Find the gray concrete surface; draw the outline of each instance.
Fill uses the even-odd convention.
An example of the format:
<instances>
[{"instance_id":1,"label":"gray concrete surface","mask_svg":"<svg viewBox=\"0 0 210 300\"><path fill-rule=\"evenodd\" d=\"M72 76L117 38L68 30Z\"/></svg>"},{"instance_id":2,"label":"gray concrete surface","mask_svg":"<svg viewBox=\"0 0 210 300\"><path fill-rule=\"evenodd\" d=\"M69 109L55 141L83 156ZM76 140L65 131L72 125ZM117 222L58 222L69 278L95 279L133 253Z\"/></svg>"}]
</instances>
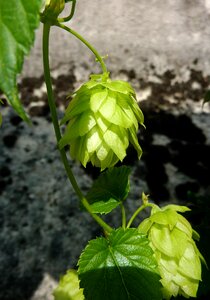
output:
<instances>
[{"instance_id":1,"label":"gray concrete surface","mask_svg":"<svg viewBox=\"0 0 210 300\"><path fill-rule=\"evenodd\" d=\"M108 55L107 64L112 72L117 72L121 69L134 69L137 75L148 73L152 65L156 68L157 72L161 73L167 69L174 69L177 74L182 74L184 66L190 66L197 60L197 68L203 70L204 73L210 73L210 0L134 0L130 1L122 0L93 0L89 1L83 0L78 0L75 15L73 19L68 25L80 33L97 48L101 55ZM95 64L93 56L89 52L81 43L72 36L65 32L57 28L53 28L51 38L51 58L52 68L55 69L59 67L64 68L69 64L82 65L87 65L91 70L95 70ZM41 60L41 25L37 35L35 47L31 53L32 64L28 58L25 64L24 71L24 75L29 76L39 75L42 71Z\"/></svg>"}]
</instances>

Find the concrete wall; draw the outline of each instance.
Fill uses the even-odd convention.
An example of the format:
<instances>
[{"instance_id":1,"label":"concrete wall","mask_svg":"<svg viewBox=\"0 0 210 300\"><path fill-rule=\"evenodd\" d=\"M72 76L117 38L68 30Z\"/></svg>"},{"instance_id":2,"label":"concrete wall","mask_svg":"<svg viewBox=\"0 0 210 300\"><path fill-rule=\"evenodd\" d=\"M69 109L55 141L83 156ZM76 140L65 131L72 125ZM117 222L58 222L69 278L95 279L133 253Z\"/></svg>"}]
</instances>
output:
<instances>
[{"instance_id":1,"label":"concrete wall","mask_svg":"<svg viewBox=\"0 0 210 300\"><path fill-rule=\"evenodd\" d=\"M80 33L95 46L102 55L109 55L107 63L111 71L117 72L121 69L134 69L137 74L146 74L150 69L153 64L158 72L162 72L166 69L174 68L177 73L182 72L183 67L190 67L196 60L198 69L202 69L206 73L210 73L210 0L134 0L130 1L126 0L78 0L75 16L69 25ZM52 45L51 54L52 66L54 70L62 65L63 69L73 62L77 65L87 64L88 68L93 68L95 64L93 56L88 51L81 43L72 36L65 32L57 28L53 28L51 38ZM24 75L31 76L40 74L42 69L41 64L41 26L37 33L36 43L31 55L33 64L27 59L24 70Z\"/></svg>"}]
</instances>

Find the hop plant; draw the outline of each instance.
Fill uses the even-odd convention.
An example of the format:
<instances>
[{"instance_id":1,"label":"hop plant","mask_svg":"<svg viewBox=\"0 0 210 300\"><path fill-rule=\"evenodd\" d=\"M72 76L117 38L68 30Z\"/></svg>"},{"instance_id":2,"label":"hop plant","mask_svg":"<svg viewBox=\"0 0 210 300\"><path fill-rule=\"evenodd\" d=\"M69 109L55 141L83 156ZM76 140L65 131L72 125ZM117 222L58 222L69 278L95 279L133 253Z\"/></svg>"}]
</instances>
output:
<instances>
[{"instance_id":1,"label":"hop plant","mask_svg":"<svg viewBox=\"0 0 210 300\"><path fill-rule=\"evenodd\" d=\"M90 81L82 85L75 93L67 108L65 115L60 124L68 123L65 134L60 141L59 146L62 148L68 144L70 145L70 153L73 159L77 159L86 167L87 162L91 162L95 166L99 167L103 169L114 166L119 160L122 161L126 155L126 150L129 145L129 141L133 145L137 152L139 158L141 157L142 151L137 138L138 123L143 124L144 119L143 114L136 101L135 93L132 87L126 82L118 80L112 81L109 77L108 73L97 75L92 75Z\"/></svg>"},{"instance_id":2,"label":"hop plant","mask_svg":"<svg viewBox=\"0 0 210 300\"><path fill-rule=\"evenodd\" d=\"M196 297L198 286L201 279L201 260L204 260L202 256L197 248L193 238L199 239L198 233L193 230L189 222L181 215L176 212L184 212L190 210L186 206L168 205L161 209L158 206L154 205L150 217L144 220L139 226L139 231L147 234L156 259L158 263L159 270L161 277L163 299L169 299L173 296L182 295L187 298L192 297Z\"/></svg>"},{"instance_id":3,"label":"hop plant","mask_svg":"<svg viewBox=\"0 0 210 300\"><path fill-rule=\"evenodd\" d=\"M83 291L83 289L80 289L79 285L79 281L77 273L75 270L68 270L66 274L61 278L59 284L53 293L54 297L55 300L84 300Z\"/></svg>"}]
</instances>

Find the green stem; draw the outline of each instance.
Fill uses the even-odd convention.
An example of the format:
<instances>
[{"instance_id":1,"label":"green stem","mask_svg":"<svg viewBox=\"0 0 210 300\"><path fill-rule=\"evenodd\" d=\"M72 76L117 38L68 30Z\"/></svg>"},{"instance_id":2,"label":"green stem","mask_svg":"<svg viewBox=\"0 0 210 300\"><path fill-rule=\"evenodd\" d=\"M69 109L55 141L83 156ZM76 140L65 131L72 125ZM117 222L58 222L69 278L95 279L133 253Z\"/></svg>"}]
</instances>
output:
<instances>
[{"instance_id":1,"label":"green stem","mask_svg":"<svg viewBox=\"0 0 210 300\"><path fill-rule=\"evenodd\" d=\"M142 210L143 210L147 207L153 207L153 204L151 203L146 203L148 204L144 204L137 209L132 216L129 221L127 225L127 228L131 228L130 227L134 220Z\"/></svg>"},{"instance_id":2,"label":"green stem","mask_svg":"<svg viewBox=\"0 0 210 300\"><path fill-rule=\"evenodd\" d=\"M85 197L83 197L82 201L81 201L83 205L86 209L91 215L94 220L103 228L104 228L104 230L110 233L112 231L112 227L111 227L106 223L97 215L93 213L92 212L91 206L90 205Z\"/></svg>"},{"instance_id":3,"label":"green stem","mask_svg":"<svg viewBox=\"0 0 210 300\"><path fill-rule=\"evenodd\" d=\"M61 139L60 127L59 126L57 115L55 102L54 95L52 89L52 83L50 74L49 59L49 36L51 25L50 23L45 23L43 29L43 60L44 72L46 87L47 87L48 101L50 109L53 124L57 142ZM67 159L66 154L64 149L59 149L61 157L61 159L63 163L69 179L75 191L80 199L82 199L83 195L79 187L78 186L70 167Z\"/></svg>"},{"instance_id":4,"label":"green stem","mask_svg":"<svg viewBox=\"0 0 210 300\"><path fill-rule=\"evenodd\" d=\"M72 29L66 26L65 25L58 22L54 24L70 33L76 37L90 49L95 56L97 60L98 60L101 65L101 67L104 73L108 72L105 64L102 58L94 47L78 33Z\"/></svg>"},{"instance_id":5,"label":"green stem","mask_svg":"<svg viewBox=\"0 0 210 300\"><path fill-rule=\"evenodd\" d=\"M61 134L56 110L55 100L52 88L52 84L50 72L49 59L49 37L51 25L50 22L45 22L43 28L43 61L45 81L47 89L48 99L52 120L56 137L57 143L58 143L61 138ZM67 158L66 153L64 149L59 149L60 154L62 162L66 171L68 178L74 189L77 195L84 206L91 215L99 225L103 227L106 231L110 232L112 229L109 225L104 222L101 218L93 213L92 212L91 207L81 191L73 174Z\"/></svg>"},{"instance_id":6,"label":"green stem","mask_svg":"<svg viewBox=\"0 0 210 300\"><path fill-rule=\"evenodd\" d=\"M63 18L59 18L58 21L59 22L66 22L72 19L73 16L75 11L76 4L76 0L72 0L71 12L70 12L69 16Z\"/></svg>"},{"instance_id":7,"label":"green stem","mask_svg":"<svg viewBox=\"0 0 210 300\"><path fill-rule=\"evenodd\" d=\"M126 214L124 205L121 203L120 206L121 206L122 220L122 228L125 229L126 227Z\"/></svg>"}]
</instances>

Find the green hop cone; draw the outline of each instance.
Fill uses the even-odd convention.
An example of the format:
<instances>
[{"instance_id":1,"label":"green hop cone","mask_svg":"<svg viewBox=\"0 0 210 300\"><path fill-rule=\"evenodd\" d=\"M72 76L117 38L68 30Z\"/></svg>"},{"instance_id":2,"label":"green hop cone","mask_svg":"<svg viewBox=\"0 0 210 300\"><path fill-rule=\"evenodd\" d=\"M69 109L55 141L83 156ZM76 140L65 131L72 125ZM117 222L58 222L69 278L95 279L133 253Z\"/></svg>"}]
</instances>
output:
<instances>
[{"instance_id":1,"label":"green hop cone","mask_svg":"<svg viewBox=\"0 0 210 300\"><path fill-rule=\"evenodd\" d=\"M63 10L65 6L65 0L46 0L45 3L45 8L42 14L43 21L44 20L48 20L55 21L59 15Z\"/></svg>"},{"instance_id":2,"label":"green hop cone","mask_svg":"<svg viewBox=\"0 0 210 300\"><path fill-rule=\"evenodd\" d=\"M79 285L79 281L77 273L75 270L68 270L66 274L61 278L58 286L54 291L53 293L54 297L55 300L84 300L83 289L80 289Z\"/></svg>"},{"instance_id":3,"label":"green hop cone","mask_svg":"<svg viewBox=\"0 0 210 300\"><path fill-rule=\"evenodd\" d=\"M68 106L61 124L68 122L65 133L59 144L60 148L70 144L70 153L73 159L78 159L84 167L89 162L102 169L108 168L114 166L119 160L122 161L126 155L126 150L129 146L129 142L133 145L137 152L139 158L141 157L142 151L137 138L138 123L143 124L144 119L143 114L136 101L135 93L132 87L126 82L118 80L112 81L109 77L108 73L97 75L92 75L90 81L84 84L77 90Z\"/></svg>"},{"instance_id":4,"label":"green hop cone","mask_svg":"<svg viewBox=\"0 0 210 300\"><path fill-rule=\"evenodd\" d=\"M154 205L150 217L144 220L139 226L139 231L148 234L148 238L158 264L159 270L161 277L163 299L170 299L173 295L175 298L178 294L187 298L192 297L196 297L198 286L201 279L201 259L205 262L196 245L192 237L199 239L198 233L193 230L189 222L181 215L176 212L184 212L190 209L184 206L172 205L165 206L161 210L158 206Z\"/></svg>"}]
</instances>

